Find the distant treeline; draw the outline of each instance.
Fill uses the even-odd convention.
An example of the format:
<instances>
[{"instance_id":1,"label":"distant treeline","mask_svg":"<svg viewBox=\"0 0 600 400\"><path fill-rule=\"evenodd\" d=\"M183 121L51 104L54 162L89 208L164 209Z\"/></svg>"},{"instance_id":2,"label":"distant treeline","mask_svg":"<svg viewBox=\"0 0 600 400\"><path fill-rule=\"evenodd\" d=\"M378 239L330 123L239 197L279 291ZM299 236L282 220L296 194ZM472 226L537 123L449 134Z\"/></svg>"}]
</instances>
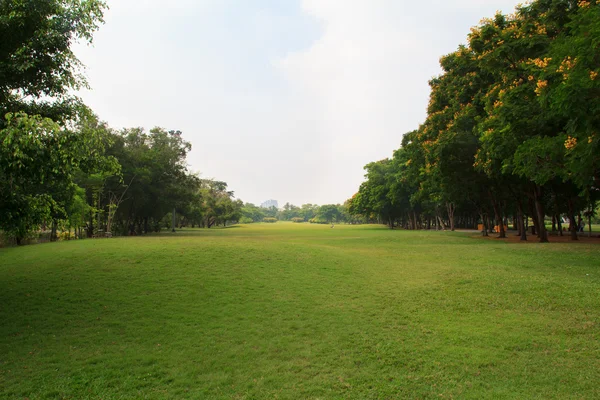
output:
<instances>
[{"instance_id":1,"label":"distant treeline","mask_svg":"<svg viewBox=\"0 0 600 400\"><path fill-rule=\"evenodd\" d=\"M268 208L261 208L251 204L246 204L242 209L242 217L239 222L243 223L259 222L267 218L274 218L281 221L291 221L297 223L305 222L321 224L338 223L347 223L354 224L366 222L361 216L354 216L349 213L349 204L347 202L343 204L329 204L320 206L313 204L305 204L300 207L288 203L280 210L274 207Z\"/></svg>"},{"instance_id":2,"label":"distant treeline","mask_svg":"<svg viewBox=\"0 0 600 400\"><path fill-rule=\"evenodd\" d=\"M483 223L485 232L498 225L500 237L505 237L504 227L510 216L524 241L527 223L530 219L541 242L549 241L545 221L552 221L552 229L562 234L561 220L568 220L571 237L575 239L582 220L591 225L600 193L600 6L597 1L538 0L518 7L512 15L495 14L472 29L466 45L460 45L456 51L441 58L443 74L430 81L431 94L426 121L416 130L405 134L401 146L391 158L366 165L366 179L350 203L350 213L371 218L378 218L393 226L397 224L412 229L434 226L453 229L458 225L471 228Z\"/></svg>"}]
</instances>

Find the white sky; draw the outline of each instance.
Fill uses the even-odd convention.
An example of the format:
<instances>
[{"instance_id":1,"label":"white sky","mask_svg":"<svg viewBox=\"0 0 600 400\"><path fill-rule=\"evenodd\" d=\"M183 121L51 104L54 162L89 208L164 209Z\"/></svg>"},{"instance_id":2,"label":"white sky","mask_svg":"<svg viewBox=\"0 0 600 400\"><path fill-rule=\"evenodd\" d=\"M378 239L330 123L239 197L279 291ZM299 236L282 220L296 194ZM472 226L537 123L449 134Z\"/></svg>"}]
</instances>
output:
<instances>
[{"instance_id":1,"label":"white sky","mask_svg":"<svg viewBox=\"0 0 600 400\"><path fill-rule=\"evenodd\" d=\"M191 170L200 172L203 177L226 181L239 199L258 204L270 198L299 205L306 203L341 203L354 194L363 179L365 164L387 157L400 145L402 134L417 128L425 118L429 92L428 79L440 73L438 59L465 42L470 27L499 10L510 13L518 2L509 0L434 0L421 2L394 0L109 0L106 24L96 33L93 47L78 46L75 51L87 67L86 74L93 90L80 93L85 102L113 128L142 126L149 129L155 126L182 131L184 138L193 144L188 159Z\"/></svg>"}]
</instances>

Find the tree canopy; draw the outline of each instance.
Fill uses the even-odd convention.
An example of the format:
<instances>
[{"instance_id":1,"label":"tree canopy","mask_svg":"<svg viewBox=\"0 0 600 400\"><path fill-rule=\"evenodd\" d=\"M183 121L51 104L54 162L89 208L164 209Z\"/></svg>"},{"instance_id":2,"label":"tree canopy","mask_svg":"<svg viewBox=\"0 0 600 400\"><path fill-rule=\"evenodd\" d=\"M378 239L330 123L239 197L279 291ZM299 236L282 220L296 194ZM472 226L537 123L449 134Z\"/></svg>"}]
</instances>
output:
<instances>
[{"instance_id":1,"label":"tree canopy","mask_svg":"<svg viewBox=\"0 0 600 400\"><path fill-rule=\"evenodd\" d=\"M405 135L400 147L391 158L366 165L366 180L352 199L351 212L414 229L422 227L454 228L457 217L461 227L474 227L479 223L484 225L484 233L494 225L503 238L506 222L510 215L524 240L529 217L541 242L548 240L544 219L550 216L559 226L563 215L568 218L573 239L582 213L593 213L599 190L598 120L600 85L600 5L595 1L539 0L518 7L512 15L497 14L471 29L467 43L439 60L444 73L430 81L431 93L427 118L418 129Z\"/></svg>"},{"instance_id":2,"label":"tree canopy","mask_svg":"<svg viewBox=\"0 0 600 400\"><path fill-rule=\"evenodd\" d=\"M75 115L79 101L72 93L72 89L78 89L87 85L85 78L81 72L82 65L73 52L72 46L76 41L92 42L93 34L103 22L103 13L107 6L102 0L5 0L0 3L0 89L0 129L3 124L5 114L9 112L19 112L51 118L56 122L63 122Z\"/></svg>"}]
</instances>

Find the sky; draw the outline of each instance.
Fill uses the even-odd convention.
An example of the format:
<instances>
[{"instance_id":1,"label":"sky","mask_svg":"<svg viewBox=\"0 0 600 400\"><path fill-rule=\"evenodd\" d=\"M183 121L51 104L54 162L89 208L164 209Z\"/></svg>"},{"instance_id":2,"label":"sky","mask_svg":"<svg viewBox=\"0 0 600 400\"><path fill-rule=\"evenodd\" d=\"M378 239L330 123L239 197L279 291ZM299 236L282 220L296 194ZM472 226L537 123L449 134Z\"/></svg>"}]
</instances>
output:
<instances>
[{"instance_id":1,"label":"sky","mask_svg":"<svg viewBox=\"0 0 600 400\"><path fill-rule=\"evenodd\" d=\"M428 81L440 73L439 58L465 43L470 28L499 10L510 14L518 2L507 0L430 0L421 2L398 0L169 0L109 0L105 23L95 35L92 46L78 44L74 51L86 66L85 74L92 89L79 92L85 103L113 128L142 127L148 130L156 126L183 132L183 137L193 145L187 160L190 169L204 177L225 181L238 199L257 204L275 198L281 206L287 202L296 205L342 203L356 193L364 177L364 164L389 157L400 146L402 135L417 128L425 119L429 93Z\"/></svg>"}]
</instances>

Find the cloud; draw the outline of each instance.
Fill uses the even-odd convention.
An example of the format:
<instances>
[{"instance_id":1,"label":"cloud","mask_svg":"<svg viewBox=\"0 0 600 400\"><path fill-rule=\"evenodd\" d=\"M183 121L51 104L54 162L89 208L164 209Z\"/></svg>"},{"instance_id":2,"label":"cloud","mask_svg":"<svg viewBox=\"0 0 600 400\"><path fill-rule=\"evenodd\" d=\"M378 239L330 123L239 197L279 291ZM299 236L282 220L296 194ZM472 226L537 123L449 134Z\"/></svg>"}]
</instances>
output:
<instances>
[{"instance_id":1,"label":"cloud","mask_svg":"<svg viewBox=\"0 0 600 400\"><path fill-rule=\"evenodd\" d=\"M79 47L76 52L88 67L88 75L93 91L81 93L85 101L112 126L161 126L182 131L194 147L188 158L192 169L227 182L241 199L258 203L270 198L295 203L341 203L355 192L363 178L363 165L388 156L399 146L403 133L417 128L424 119L429 92L428 80L439 73L438 59L464 42L470 27L499 8L511 11L514 4L508 0L403 2L395 0L307 0L301 1L258 0L250 2L231 0L174 0L167 3L157 0L113 0L104 25L96 35L93 47Z\"/></svg>"},{"instance_id":2,"label":"cloud","mask_svg":"<svg viewBox=\"0 0 600 400\"><path fill-rule=\"evenodd\" d=\"M362 180L362 168L366 163L390 156L393 150L398 148L403 134L418 127L425 117L429 91L428 80L439 73L438 58L454 49L465 40L469 28L486 15L492 15L497 7L514 8L514 2L500 1L477 2L471 1L406 3L393 0L303 0L303 11L322 23L322 36L309 48L289 54L275 63L299 96L295 98L297 110L312 110L320 142L321 153L328 153L327 172L322 178L329 180L328 199L343 199L352 195Z\"/></svg>"}]
</instances>

